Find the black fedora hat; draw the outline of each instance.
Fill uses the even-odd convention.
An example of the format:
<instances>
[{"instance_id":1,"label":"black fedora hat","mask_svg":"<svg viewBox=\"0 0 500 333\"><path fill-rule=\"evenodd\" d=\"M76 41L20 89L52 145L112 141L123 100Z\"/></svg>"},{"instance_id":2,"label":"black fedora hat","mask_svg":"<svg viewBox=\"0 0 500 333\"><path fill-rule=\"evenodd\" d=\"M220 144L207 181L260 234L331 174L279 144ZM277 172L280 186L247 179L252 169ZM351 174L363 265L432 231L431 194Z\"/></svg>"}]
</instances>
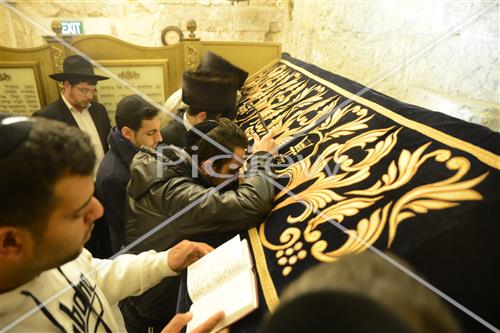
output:
<instances>
[{"instance_id":1,"label":"black fedora hat","mask_svg":"<svg viewBox=\"0 0 500 333\"><path fill-rule=\"evenodd\" d=\"M63 73L55 73L48 76L57 81L63 81L67 80L80 79L94 81L106 80L110 78L104 76L96 75L94 73L93 67L91 63L82 57L78 55L73 55L66 58L63 63Z\"/></svg>"}]
</instances>

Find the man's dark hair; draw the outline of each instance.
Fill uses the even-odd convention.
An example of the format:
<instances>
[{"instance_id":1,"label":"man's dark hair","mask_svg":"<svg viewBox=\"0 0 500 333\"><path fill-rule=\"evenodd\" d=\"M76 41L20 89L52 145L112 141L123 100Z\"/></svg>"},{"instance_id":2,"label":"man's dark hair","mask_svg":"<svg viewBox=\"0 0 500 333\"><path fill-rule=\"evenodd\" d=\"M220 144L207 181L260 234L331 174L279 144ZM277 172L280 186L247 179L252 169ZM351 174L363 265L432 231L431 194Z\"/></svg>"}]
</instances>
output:
<instances>
[{"instance_id":1,"label":"man's dark hair","mask_svg":"<svg viewBox=\"0 0 500 333\"><path fill-rule=\"evenodd\" d=\"M244 133L240 128L227 118L220 118L217 122L216 126L209 130L206 135L214 141L225 147L228 151L233 152L238 147L245 149L248 145L248 140ZM200 166L202 162L219 155L227 155L229 152L221 150L221 149L201 136L197 141L188 140L188 147L186 147L186 151L192 156L196 154L198 161L198 166ZM215 160L213 164L214 168L220 169L222 165L229 161L230 157L227 158ZM195 128L203 128L204 122L195 126ZM190 131L191 135L194 131ZM213 120L209 122L214 122Z\"/></svg>"},{"instance_id":2,"label":"man's dark hair","mask_svg":"<svg viewBox=\"0 0 500 333\"><path fill-rule=\"evenodd\" d=\"M145 101L141 96L137 95L132 95L124 97L118 104L115 116L115 121L118 128L120 130L124 127L128 127L134 131L138 131L141 127L142 120L150 120L158 116L159 110L152 105Z\"/></svg>"},{"instance_id":3,"label":"man's dark hair","mask_svg":"<svg viewBox=\"0 0 500 333\"><path fill-rule=\"evenodd\" d=\"M340 304L329 303L338 301L342 295L356 296L371 300L381 308L385 308L394 318L386 317L387 320L397 319L406 325L414 333L457 333L461 332L460 326L450 311L437 295L427 288L377 254L367 251L361 254L351 255L340 258L339 262L325 263L310 268L288 286L280 296L280 305L269 319L268 327L261 331L275 333L300 331L296 326L314 322L319 314L325 327L345 325L351 329L342 331L357 332L368 332L360 326L359 314L353 313L353 308L362 311L361 301L357 306L349 306L344 302ZM302 297L309 295L325 295L329 293L336 294L337 300L331 296L326 303L324 298L321 302L309 303L306 307L311 310L311 317L301 317L293 316L296 301L300 302ZM365 310L362 315L366 322L370 323L375 328L381 325L380 321L369 322L368 309L364 304ZM411 271L408 264L393 255L386 254L394 260ZM276 325L289 328L286 330L270 329ZM338 308L327 316L320 313ZM278 312L285 315L276 315ZM331 316L333 312L337 317ZM408 332L399 330L396 332Z\"/></svg>"},{"instance_id":4,"label":"man's dark hair","mask_svg":"<svg viewBox=\"0 0 500 333\"><path fill-rule=\"evenodd\" d=\"M64 175L74 175L85 176L92 175L96 158L89 136L77 128L69 126L61 122L40 118L32 118L33 125L26 139L6 155L0 158L0 172L2 179L0 186L1 207L0 212L0 226L21 226L37 232L43 231L46 226L45 222L54 206L54 186Z\"/></svg>"},{"instance_id":5,"label":"man's dark hair","mask_svg":"<svg viewBox=\"0 0 500 333\"><path fill-rule=\"evenodd\" d=\"M186 111L188 115L192 116L196 116L197 115L201 112L206 112L207 116L207 120L216 120L217 118L225 113L225 110L212 110L204 109L193 107L188 107Z\"/></svg>"}]
</instances>

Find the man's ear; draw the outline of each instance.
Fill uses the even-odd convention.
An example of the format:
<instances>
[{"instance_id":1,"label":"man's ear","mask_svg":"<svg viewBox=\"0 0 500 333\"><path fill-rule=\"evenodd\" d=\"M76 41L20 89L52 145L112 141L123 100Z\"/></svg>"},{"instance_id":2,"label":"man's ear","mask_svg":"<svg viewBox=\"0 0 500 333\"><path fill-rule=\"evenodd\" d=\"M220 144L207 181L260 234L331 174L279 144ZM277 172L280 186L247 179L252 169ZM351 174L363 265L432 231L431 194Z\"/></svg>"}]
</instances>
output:
<instances>
[{"instance_id":1,"label":"man's ear","mask_svg":"<svg viewBox=\"0 0 500 333\"><path fill-rule=\"evenodd\" d=\"M22 259L23 255L25 255L28 248L34 244L27 244L33 240L28 230L21 228L14 227L10 226L0 227L0 256L3 260L8 261L18 261Z\"/></svg>"},{"instance_id":2,"label":"man's ear","mask_svg":"<svg viewBox=\"0 0 500 333\"><path fill-rule=\"evenodd\" d=\"M63 81L63 87L65 92L69 91L71 89L71 85L69 81L68 80L64 80L66 81Z\"/></svg>"},{"instance_id":3,"label":"man's ear","mask_svg":"<svg viewBox=\"0 0 500 333\"><path fill-rule=\"evenodd\" d=\"M120 131L123 137L124 137L130 141L131 141L135 138L134 137L135 132L130 128L126 126L123 126Z\"/></svg>"},{"instance_id":4,"label":"man's ear","mask_svg":"<svg viewBox=\"0 0 500 333\"><path fill-rule=\"evenodd\" d=\"M196 116L195 115L196 119L197 124L201 123L207 120L207 112L203 111L199 112Z\"/></svg>"}]
</instances>

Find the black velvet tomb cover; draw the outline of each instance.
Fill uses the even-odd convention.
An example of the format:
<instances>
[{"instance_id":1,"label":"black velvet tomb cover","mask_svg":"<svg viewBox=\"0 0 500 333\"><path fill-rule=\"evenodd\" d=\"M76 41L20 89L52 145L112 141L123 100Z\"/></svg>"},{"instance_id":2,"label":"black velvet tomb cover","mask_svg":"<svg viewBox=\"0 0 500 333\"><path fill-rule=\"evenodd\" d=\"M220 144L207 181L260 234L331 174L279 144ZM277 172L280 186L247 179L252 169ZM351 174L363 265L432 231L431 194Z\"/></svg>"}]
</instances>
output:
<instances>
[{"instance_id":1,"label":"black velvet tomb cover","mask_svg":"<svg viewBox=\"0 0 500 333\"><path fill-rule=\"evenodd\" d=\"M283 54L281 61L248 80L242 90L243 97L235 121L250 137L253 132L263 135L265 131L255 111L259 110L268 128L275 128L280 150L284 155L277 169L278 175L274 208L260 226L248 231L258 274L261 308L234 326L232 332L255 332L264 315L278 305L280 292L306 269L320 262L333 262L345 255L369 250L370 246L395 253L408 261L434 286L491 324L500 327L500 308L496 299L500 294L500 230L499 201L500 135L485 127L465 122L444 114L401 102L350 80ZM456 308L452 307L467 332L490 331Z\"/></svg>"}]
</instances>

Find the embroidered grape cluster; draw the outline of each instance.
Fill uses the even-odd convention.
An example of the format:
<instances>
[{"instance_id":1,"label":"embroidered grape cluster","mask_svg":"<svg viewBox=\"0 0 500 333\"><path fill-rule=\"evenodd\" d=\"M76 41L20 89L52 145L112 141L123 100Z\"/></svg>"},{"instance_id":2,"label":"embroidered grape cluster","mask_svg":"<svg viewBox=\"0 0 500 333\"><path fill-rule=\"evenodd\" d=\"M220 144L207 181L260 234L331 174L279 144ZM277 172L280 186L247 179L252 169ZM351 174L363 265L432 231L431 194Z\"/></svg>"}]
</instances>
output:
<instances>
[{"instance_id":1,"label":"embroidered grape cluster","mask_svg":"<svg viewBox=\"0 0 500 333\"><path fill-rule=\"evenodd\" d=\"M276 252L277 263L281 266L285 266L282 271L283 276L289 275L292 270L292 266L298 262L298 260L301 260L305 258L307 254L307 251L303 249L303 242L298 242L293 245L285 250L280 250Z\"/></svg>"}]
</instances>

